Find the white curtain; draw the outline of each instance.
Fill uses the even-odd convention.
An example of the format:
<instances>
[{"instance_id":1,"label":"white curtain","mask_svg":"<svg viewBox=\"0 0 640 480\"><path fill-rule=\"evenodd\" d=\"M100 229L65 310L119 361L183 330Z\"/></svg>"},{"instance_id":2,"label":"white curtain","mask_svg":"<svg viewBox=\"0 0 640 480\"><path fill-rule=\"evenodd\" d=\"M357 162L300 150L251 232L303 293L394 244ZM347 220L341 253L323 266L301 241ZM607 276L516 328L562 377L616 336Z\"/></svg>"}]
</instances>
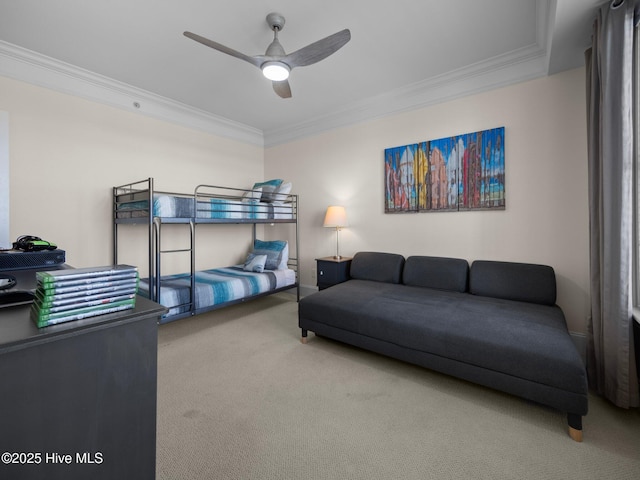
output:
<instances>
[{"instance_id":1,"label":"white curtain","mask_svg":"<svg viewBox=\"0 0 640 480\"><path fill-rule=\"evenodd\" d=\"M637 129L634 112L635 107L637 58L635 35L640 14L640 0L615 0L600 7L594 24L592 48L586 51L590 234L591 310L588 328L587 368L590 386L616 405L625 408L640 406L639 389L636 370L632 328L634 239L634 172L636 160L634 146Z\"/></svg>"}]
</instances>

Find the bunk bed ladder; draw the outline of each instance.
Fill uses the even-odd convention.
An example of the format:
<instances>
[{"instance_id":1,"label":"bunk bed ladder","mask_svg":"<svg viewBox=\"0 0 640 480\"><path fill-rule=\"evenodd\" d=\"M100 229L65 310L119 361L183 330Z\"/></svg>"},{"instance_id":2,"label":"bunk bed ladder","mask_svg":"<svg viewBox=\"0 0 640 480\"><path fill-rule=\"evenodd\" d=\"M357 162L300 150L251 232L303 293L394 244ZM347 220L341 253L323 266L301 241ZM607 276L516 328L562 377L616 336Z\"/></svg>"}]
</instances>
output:
<instances>
[{"instance_id":1,"label":"bunk bed ladder","mask_svg":"<svg viewBox=\"0 0 640 480\"><path fill-rule=\"evenodd\" d=\"M150 269L149 290L151 298L155 302L160 303L160 282L161 271L160 267L161 261L161 244L160 240L161 234L161 224L159 218L156 217L152 219L151 225L153 229L152 236L154 242L149 244L154 246L150 250Z\"/></svg>"},{"instance_id":2,"label":"bunk bed ladder","mask_svg":"<svg viewBox=\"0 0 640 480\"><path fill-rule=\"evenodd\" d=\"M149 298L154 301L158 301L155 297L156 291L154 287L155 277L154 251L151 247L154 243L154 239L155 229L153 211L154 187L153 178L150 177L144 180L119 186L113 187L113 217L112 221L113 261L114 265L119 263L118 247L119 241L118 227L119 223L118 210L123 197L128 196L130 200L134 200L138 193L147 192L145 199L147 208L140 207L136 211L147 211L148 237L148 245L150 246L148 253L148 268Z\"/></svg>"},{"instance_id":3,"label":"bunk bed ladder","mask_svg":"<svg viewBox=\"0 0 640 480\"><path fill-rule=\"evenodd\" d=\"M158 298L154 293L155 283L154 285L155 273L154 254L155 250L151 248L154 243L154 217L153 212L154 190L154 183L153 178L149 177L148 180L148 237L148 243L149 247L148 252L148 263L149 261L148 270L149 294L150 299L159 303ZM157 245L155 245L156 249Z\"/></svg>"},{"instance_id":4,"label":"bunk bed ladder","mask_svg":"<svg viewBox=\"0 0 640 480\"><path fill-rule=\"evenodd\" d=\"M299 304L300 298L300 262L299 239L299 225L298 221L299 197L298 195L293 195L294 209L293 213L295 220L295 261L296 269L295 267L296 277L296 291L297 301Z\"/></svg>"},{"instance_id":5,"label":"bunk bed ladder","mask_svg":"<svg viewBox=\"0 0 640 480\"><path fill-rule=\"evenodd\" d=\"M196 307L196 290L195 249L195 219L191 218L189 223L190 233L190 257L191 262L190 269L190 278L191 282L190 295L190 309L191 315L195 315ZM195 214L195 205L194 207L194 216Z\"/></svg>"},{"instance_id":6,"label":"bunk bed ladder","mask_svg":"<svg viewBox=\"0 0 640 480\"><path fill-rule=\"evenodd\" d=\"M189 304L189 312L193 315L195 311L195 227L193 218L189 222L190 239L189 248L163 250L161 244L161 227L162 223L160 218L156 217L153 219L154 233L155 269L153 274L154 280L153 288L150 283L150 291L154 292L152 300L161 304L161 261L162 254L177 253L186 252L190 253L191 272L190 279L191 283L190 294L190 300L187 304L177 305L177 307L183 307Z\"/></svg>"}]
</instances>

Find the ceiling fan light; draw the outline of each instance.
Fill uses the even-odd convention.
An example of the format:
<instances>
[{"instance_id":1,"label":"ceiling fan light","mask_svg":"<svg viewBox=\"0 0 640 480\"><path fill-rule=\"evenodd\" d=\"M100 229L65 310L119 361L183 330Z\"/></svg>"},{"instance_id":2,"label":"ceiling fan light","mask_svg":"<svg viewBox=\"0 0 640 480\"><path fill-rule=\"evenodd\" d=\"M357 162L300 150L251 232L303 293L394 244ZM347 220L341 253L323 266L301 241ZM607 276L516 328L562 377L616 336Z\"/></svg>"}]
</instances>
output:
<instances>
[{"instance_id":1,"label":"ceiling fan light","mask_svg":"<svg viewBox=\"0 0 640 480\"><path fill-rule=\"evenodd\" d=\"M286 80L289 76L290 69L287 65L281 62L273 61L271 62L267 62L261 66L262 70L264 76L270 80L275 81L281 81Z\"/></svg>"}]
</instances>

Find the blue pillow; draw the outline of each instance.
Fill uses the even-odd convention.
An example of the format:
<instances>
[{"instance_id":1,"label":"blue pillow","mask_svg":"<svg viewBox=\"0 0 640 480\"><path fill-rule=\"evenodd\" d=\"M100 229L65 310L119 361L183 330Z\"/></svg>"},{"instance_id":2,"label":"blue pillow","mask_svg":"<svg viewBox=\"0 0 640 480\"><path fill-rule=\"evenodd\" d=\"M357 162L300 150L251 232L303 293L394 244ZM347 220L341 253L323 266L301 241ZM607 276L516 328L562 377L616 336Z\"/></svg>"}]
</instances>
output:
<instances>
[{"instance_id":1,"label":"blue pillow","mask_svg":"<svg viewBox=\"0 0 640 480\"><path fill-rule=\"evenodd\" d=\"M264 269L273 270L278 269L282 262L284 250L288 242L279 240L273 241L267 241L255 240L253 252L254 255L265 255L267 256Z\"/></svg>"},{"instance_id":2,"label":"blue pillow","mask_svg":"<svg viewBox=\"0 0 640 480\"><path fill-rule=\"evenodd\" d=\"M252 190L262 189L261 202L271 202L275 200L275 191L279 188L283 181L282 179L275 179L267 181L253 184Z\"/></svg>"}]
</instances>

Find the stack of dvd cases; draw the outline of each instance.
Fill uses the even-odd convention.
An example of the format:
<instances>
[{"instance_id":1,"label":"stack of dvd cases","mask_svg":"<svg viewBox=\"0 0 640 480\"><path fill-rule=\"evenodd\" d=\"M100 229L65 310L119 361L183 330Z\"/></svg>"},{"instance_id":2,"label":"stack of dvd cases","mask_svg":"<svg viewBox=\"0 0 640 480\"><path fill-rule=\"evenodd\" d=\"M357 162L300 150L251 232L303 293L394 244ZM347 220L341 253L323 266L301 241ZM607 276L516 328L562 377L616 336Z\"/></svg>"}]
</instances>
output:
<instances>
[{"instance_id":1,"label":"stack of dvd cases","mask_svg":"<svg viewBox=\"0 0 640 480\"><path fill-rule=\"evenodd\" d=\"M134 308L136 295L138 287L138 268L128 265L109 266L38 272L36 273L37 283L35 298L31 310L31 317L38 327L45 327L51 325Z\"/></svg>"}]
</instances>

